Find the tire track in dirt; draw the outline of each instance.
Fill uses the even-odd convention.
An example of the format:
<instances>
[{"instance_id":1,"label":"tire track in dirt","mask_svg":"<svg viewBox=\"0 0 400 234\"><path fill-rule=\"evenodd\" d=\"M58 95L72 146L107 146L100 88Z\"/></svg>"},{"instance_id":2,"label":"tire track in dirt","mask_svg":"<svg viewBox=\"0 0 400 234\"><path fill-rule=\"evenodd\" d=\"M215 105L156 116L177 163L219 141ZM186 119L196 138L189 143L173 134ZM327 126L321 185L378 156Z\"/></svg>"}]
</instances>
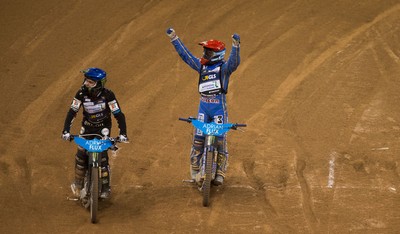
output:
<instances>
[{"instance_id":1,"label":"tire track in dirt","mask_svg":"<svg viewBox=\"0 0 400 234\"><path fill-rule=\"evenodd\" d=\"M154 189L154 187L140 187L141 178L135 177L133 181L140 181L139 185L135 184L133 185L142 188L140 192L135 189L127 190L119 189L124 191L124 193L118 193L114 203L111 207L107 207L106 211L101 215L104 215L103 223L96 227L110 229L105 226L116 228L121 231L126 230L135 230L136 227L143 232L150 231L148 232L155 231L178 232L184 228L188 228L186 231L193 227L194 227L194 232L199 232L203 230L194 224L193 217L197 220L203 219L207 227L207 215L210 215L209 227L206 231L214 231L221 226L228 224L233 226L225 227L231 230L244 230L243 232L259 231L261 232L259 227L255 227L256 229L246 230L243 228L252 227L251 221L265 221L262 227L265 232L263 233L271 233L275 232L290 233L296 232L291 223L286 219L290 219L287 213L277 214L277 210L280 211L279 208L271 206L273 205L280 206L272 201L267 195L267 190L263 187L266 184L262 181L254 180L250 184L257 188L253 193L253 188L240 188L227 186L224 193L215 196L216 202L214 208L216 209L214 213L197 209L201 206L189 206L188 204L195 200L199 200L196 193L190 194L188 197L186 190L180 193L187 195L176 199L177 193L171 193L172 190L178 188L165 186L158 190ZM310 230L318 230L318 218L315 213L312 194L314 188L319 186L315 186L306 179L306 168L311 165L304 159L307 155L303 155L300 150L293 153L300 152L295 160L295 168L303 197L302 203L305 215L307 219L307 224ZM162 95L165 87L157 83L165 81L161 78L154 80L143 86L138 85L138 83L131 83L131 87L143 87L145 90L138 89L141 95L149 94L149 97L144 102L139 95L135 96L136 99L129 99L129 103L132 103L131 107L124 109L130 114L134 115L139 108L144 108L144 116L140 116L142 122L140 124L146 123L145 118L157 112L152 112L147 108L151 105L157 102L157 95ZM142 33L142 31L136 30L134 34L131 27L135 25L133 22L130 26L121 26L121 35L116 39L117 43L108 46L113 49L113 53L118 52L119 47L124 45L124 43L128 38L136 33ZM34 116L38 113L31 113L28 111L24 112L25 116L18 119L17 123L14 122L12 126L6 126L11 130L18 129L20 124L24 124L24 120L28 120L32 124L50 119L43 115L41 116ZM86 224L87 213L82 211L78 217L72 218L58 216L56 222L62 219L73 227L77 227L75 221L84 217L85 221L80 220L79 224L85 223L85 228L78 228L77 231L88 231L93 230L93 226ZM59 81L57 85L52 85L54 90L61 90L64 95L73 88L71 84L68 84L68 81L64 82ZM243 204L231 204L232 201L241 201L244 197L249 199L251 201L242 201L247 205L254 205L250 208L259 212L255 218L251 216L254 215L253 211L245 210L241 205ZM13 133L18 138L25 139L26 133L30 133L36 128L22 125L21 132ZM177 98L164 103L172 105L169 111L170 118L173 114L173 110L181 103ZM248 178L254 178L254 164L245 165ZM40 230L40 227L53 227L47 224L39 227L32 227L38 224L31 221L24 225L31 225L31 231ZM77 65L75 68L68 71L70 77L74 77L77 71L83 67ZM266 109L268 112L275 107L279 107L285 98L290 95L290 91L278 101L281 103L275 103L275 106L270 109ZM246 219L243 223L238 222L232 224L225 221L230 220L233 215L237 220ZM49 111L49 107L36 103L35 108L29 107L33 109L37 108L44 108L43 112ZM176 208L181 209L181 203L183 204L186 202L187 209L184 209L183 216L181 212L176 212ZM46 90L47 94L53 97L60 96L60 94ZM139 74L143 82L148 75L148 71ZM45 103L53 105L55 101L50 100L40 97ZM126 176L129 176L128 173L132 173L131 168L124 165L123 169L126 169ZM161 152L152 149L145 152L151 154L157 154ZM225 213L223 207L233 207L231 211ZM181 220L179 218L186 219L187 223L181 223L175 221L177 220ZM255 53L250 60L253 64L257 55ZM132 177L120 179L132 182ZM165 207L159 204L164 203L166 204L172 201L172 203ZM292 32L298 30L296 27L288 30ZM254 151L259 150L261 144L255 147ZM155 66L159 65L161 61L154 60L156 65ZM54 226L57 226L54 220L49 220L50 224L52 221ZM246 60L246 66L244 66L246 71L249 67ZM162 86L160 88L154 89L149 89L153 86L154 87ZM259 204L259 202L264 204L258 207L253 204ZM308 56L309 61L313 60L313 56ZM269 119L265 119L265 126L268 127L267 123ZM76 215L76 213L71 211L71 212L67 214ZM24 168L26 166L22 160L21 164ZM40 167L46 171L49 167ZM30 176L31 172L28 167L27 172ZM62 227L67 233L68 227ZM158 167L163 165L160 163L154 166ZM28 141L23 141L18 144L24 144ZM148 70L154 68L153 66L149 66ZM69 78L66 76L61 79L64 80ZM9 152L13 155L18 155L17 153ZM163 149L167 148L167 145L163 145ZM292 91L296 89L296 86L293 86ZM143 165L152 160L147 160ZM36 120L30 120L30 118L36 118ZM19 191L20 195L25 191ZM146 167L150 167L151 165L146 164ZM28 147L34 145L29 143ZM98 60L95 57L92 61ZM158 209L152 210L155 206ZM107 52L105 47L103 52ZM303 79L307 79L307 74ZM168 83L167 87L172 87ZM250 197L255 193L255 197ZM166 213L169 217L165 217L165 213ZM284 35L290 37L290 34ZM123 155L126 152L124 148ZM166 42L165 46L169 46ZM138 102L139 106L135 106ZM264 116L268 116L266 112ZM146 224L150 224L148 228ZM173 142L176 142L175 137ZM22 196L22 199L27 198ZM138 46L136 43L134 47ZM300 71L300 64L298 68ZM23 130L25 126L27 129ZM38 207L32 206L36 209ZM195 216L191 214L196 213ZM220 223L216 221L223 221ZM261 46L262 42L258 45ZM121 228L122 225L125 229ZM140 146L144 148L146 146ZM247 195L242 197L241 195ZM285 160L286 158L280 159ZM297 27L302 27L298 25ZM125 51L120 52L125 53ZM171 213L173 214L171 218ZM177 215L176 213L181 213ZM172 168L176 169L177 167Z\"/></svg>"},{"instance_id":2,"label":"tire track in dirt","mask_svg":"<svg viewBox=\"0 0 400 234\"><path fill-rule=\"evenodd\" d=\"M369 101L366 107L361 110L353 127L347 142L348 146L347 147L364 142L373 135L382 132L390 132L390 129L385 129L385 123L380 123L378 122L384 120L385 111L384 113L385 99L388 95L388 91L385 87L390 86L390 81L388 72L386 68L387 64L382 58L379 58L379 51L385 51L388 57L393 60L394 63L398 63L398 57L382 37L380 32L374 28L373 32L373 36L378 42L371 42L363 46L359 51L372 51L372 55L376 65L379 70L380 78L374 85L375 89L377 89ZM348 163L353 166L354 170L367 171L371 170L366 161L372 160L384 160L369 158L368 154L361 159L354 158L346 153L343 155L335 152L337 160L337 165L334 166L338 168L335 178L335 180L340 181L339 185L335 185L332 189L332 197L330 203L337 204L341 202L341 193L346 193L346 190L352 190L363 189L358 185L354 186L352 181L346 181L342 179L340 173ZM395 191L396 184L385 183L385 177L381 177L381 173L375 176L379 177L378 181L382 181L377 185L371 184L367 186L371 189L382 191ZM333 225L331 219L328 220L328 229L332 231ZM396 165L394 162L384 162L382 167L389 164ZM391 168L397 178L396 167ZM386 226L386 222L383 222L379 225ZM377 170L386 170L385 168L381 168ZM386 144L391 144L391 142L386 142ZM373 167L378 165L370 165Z\"/></svg>"},{"instance_id":3,"label":"tire track in dirt","mask_svg":"<svg viewBox=\"0 0 400 234\"><path fill-rule=\"evenodd\" d=\"M47 97L53 97L60 96L60 90L63 90L61 94L71 93L70 92L74 84L75 83L70 80L75 78L77 71L80 71L84 67L88 67L96 61L95 64L102 64L106 58L102 54L113 54L113 51L118 50L122 40L128 39L127 32L134 33L136 29L135 27L135 23L140 14L136 14L129 24L122 25L113 33L107 38L104 41L99 47L85 57L75 63L75 65L60 77L45 90L40 97L35 100L21 113L19 118L17 118L15 122L19 124L24 124L24 127L35 126L35 124L46 112L52 105L52 103L59 100L54 100L50 104ZM142 10L144 11L152 2L145 4Z\"/></svg>"},{"instance_id":4,"label":"tire track in dirt","mask_svg":"<svg viewBox=\"0 0 400 234\"><path fill-rule=\"evenodd\" d=\"M28 154L22 154L20 153L28 143L26 142L32 142L33 135L31 133L33 127L38 126L35 121L29 121L33 119L37 121L48 112L42 112L43 108L48 109L47 103L47 97L42 103L33 107L34 108L23 112L10 121L12 122L2 128L1 142L7 142L7 145L1 158L2 163L6 164L10 172L8 175L12 180L22 180L25 185L31 186L32 165L30 165L31 157L29 154L32 150L28 151ZM53 30L62 24L73 11L74 10L65 11L62 17L58 16L56 21L51 21L52 23L46 27L41 23L46 22L55 14L57 14L57 7L53 7L48 14L42 16L33 23L32 29L32 33L24 34L16 39L6 52L5 55L7 57L16 50L21 50L22 57L29 56L39 45L45 41ZM33 72L37 69L38 61L35 61L32 66L28 67L24 77L34 77ZM23 88L24 84L16 88L18 89ZM28 192L32 190L32 188L28 188ZM14 155L14 157L7 157L10 155ZM72 5L76 8L76 3Z\"/></svg>"},{"instance_id":5,"label":"tire track in dirt","mask_svg":"<svg viewBox=\"0 0 400 234\"><path fill-rule=\"evenodd\" d=\"M256 198L258 198L256 203L259 209L261 209L264 217L264 223L263 227L266 232L273 232L292 233L296 231L289 225L282 225L281 218L282 218L273 205L270 200L268 194L268 185L260 178L256 176L254 172L255 170L255 162L248 161L244 163L244 171L249 182L251 187L257 195Z\"/></svg>"},{"instance_id":6,"label":"tire track in dirt","mask_svg":"<svg viewBox=\"0 0 400 234\"><path fill-rule=\"evenodd\" d=\"M297 153L293 150L294 157L296 174L301 188L302 196L302 205L305 218L308 224L309 229L312 230L312 233L317 233L319 222L315 215L314 211L313 198L310 188L310 187L304 174L304 170L305 170L307 164L306 160L302 159L304 157L298 157Z\"/></svg>"},{"instance_id":7,"label":"tire track in dirt","mask_svg":"<svg viewBox=\"0 0 400 234\"><path fill-rule=\"evenodd\" d=\"M259 38L260 38L252 51L250 51L245 63L241 63L238 70L235 75L235 76L239 77L243 77L248 68L253 66L257 64L258 54L266 54L275 47L279 45L283 41L287 40L291 36L300 28L306 25L308 20L302 21L291 27L283 33L278 37L274 39L270 42L266 42L264 38L268 38L270 31L272 31L276 28L280 27L280 23L288 16L289 12L295 6L296 2L292 3L282 11L287 13L281 14L273 23L271 29L262 34ZM234 89L230 89L230 95L227 96L229 102L234 96ZM230 86L232 87L236 84L236 79L230 79ZM258 29L259 25L252 30L256 30L259 34ZM267 22L262 22L261 26L262 25Z\"/></svg>"},{"instance_id":8,"label":"tire track in dirt","mask_svg":"<svg viewBox=\"0 0 400 234\"><path fill-rule=\"evenodd\" d=\"M273 233L280 232L289 233L295 230L277 225L277 220L276 214L272 215L270 210L264 206L264 200L266 197L262 190L257 190L249 186L240 186L226 184L223 188L218 188L217 193L213 198L210 215L208 219L207 224L210 228L218 225L219 220L223 219L223 216L229 216L231 229L222 229L219 231L229 233L233 230L238 233L246 232L255 233ZM242 201L238 203L232 203L232 201L237 201Z\"/></svg>"},{"instance_id":9,"label":"tire track in dirt","mask_svg":"<svg viewBox=\"0 0 400 234\"><path fill-rule=\"evenodd\" d=\"M399 63L400 62L400 58L393 50L383 38L381 33L376 29L377 30L374 30L377 39L383 47L383 48L387 53L393 60L395 63ZM378 61L381 61L377 59L377 51L374 49L375 60L379 66L381 73L384 74L384 72L383 65ZM396 31L392 30L393 31L386 32L386 34L396 33Z\"/></svg>"},{"instance_id":10,"label":"tire track in dirt","mask_svg":"<svg viewBox=\"0 0 400 234\"><path fill-rule=\"evenodd\" d=\"M254 174L254 163L244 163L244 170L246 175L249 180L251 187L255 188L255 192L263 199L258 200L257 204L260 206L263 212L265 221L264 231L269 232L275 232L279 230L279 232L290 233L295 231L292 227L285 225L281 225L280 218L278 213L269 200L265 182L263 181ZM289 38L295 33L306 25L310 23L309 19L297 23L271 42L265 46L265 41L261 39L246 59L246 63L241 64L239 71L237 76L242 77L246 70L256 62L258 58L257 54L265 54L269 52L265 52L271 50ZM273 23L273 27L279 27L280 22L286 17L286 13L284 13ZM270 31L266 31L260 38L266 38ZM294 3L288 6L284 12L288 12L288 9L292 8ZM236 82L235 78L231 82L231 87ZM231 93L230 97L234 96L234 90L231 89ZM313 214L312 208L308 207L311 211L307 213ZM301 180L305 182L301 184L306 184L306 180ZM257 129L263 129L262 127ZM271 226L266 226L268 224Z\"/></svg>"},{"instance_id":11,"label":"tire track in dirt","mask_svg":"<svg viewBox=\"0 0 400 234\"><path fill-rule=\"evenodd\" d=\"M251 125L255 125L256 122L259 129L265 129L268 121L268 115L273 108L278 107L283 100L294 90L312 73L332 57L335 56L336 52L346 49L346 47L351 46L350 43L385 18L400 10L400 5L396 5L390 9L378 15L372 22L364 24L354 30L348 35L340 39L337 44L327 49L314 58L312 54L308 55L305 59L306 63L300 64L296 69L292 71L271 97L262 107L258 112L247 121ZM297 155L295 160L296 164L296 172L303 196L303 206L305 217L311 230L315 231L319 230L319 222L314 213L312 194L306 178L303 173L306 165L306 159L301 155ZM254 130L252 130L258 132L260 131Z\"/></svg>"},{"instance_id":12,"label":"tire track in dirt","mask_svg":"<svg viewBox=\"0 0 400 234\"><path fill-rule=\"evenodd\" d=\"M76 77L78 72L84 67L90 66L95 61L106 59L100 55L108 53L117 47L110 46L119 38L123 37L123 33L126 27L121 27L115 32L90 54L78 61L66 72L43 91L40 96L30 103L4 130L2 138L7 136L6 132L14 132L16 127L22 131L17 141L10 141L4 154L18 155L20 157L6 157L2 159L4 166L12 170L12 178L20 180L22 178L29 179L32 175L31 166L31 155L23 155L19 152L26 151L18 146L28 145L27 142L31 142L32 133L39 124L42 118L49 113L59 100L57 99L50 99L47 97L55 97L64 96L72 90L76 82L70 82ZM70 16L77 8L72 9L59 20L55 22L46 33L40 33L41 37L36 37L29 42L24 50L24 54L29 54L34 50L42 43L44 43L48 35L56 28L65 21L66 17ZM22 43L21 39L13 44L14 48L18 43ZM35 69L35 67L30 67L28 73ZM33 186L33 183L28 183L28 185Z\"/></svg>"},{"instance_id":13,"label":"tire track in dirt","mask_svg":"<svg viewBox=\"0 0 400 234\"><path fill-rule=\"evenodd\" d=\"M391 164L390 169L397 178L399 177L396 171L396 163L392 161L385 161L388 159L379 158L375 158L369 153L369 149L365 149L367 152L360 159L359 155L352 155L345 153L335 153L338 160L336 160L335 184L332 189L332 193L330 202L333 208L329 210L328 230L332 232L337 225L337 221L333 221L330 217L334 216L335 208L342 206L348 202L342 200L344 195L350 193L349 190L359 191L365 191L366 187L370 190L375 190L379 193L385 193L385 191L396 192L397 183L391 184L382 173L387 170L385 167ZM384 97L388 94L378 91L369 102L369 103L363 110L358 122L354 125L353 132L348 139L347 148L352 148L352 146L362 143L367 144L367 138L371 138L368 141L374 140L374 135L382 131L389 132L389 129L384 130L384 123L380 122L384 119L384 114L382 107L384 104ZM345 179L349 172L349 168L361 173L365 173L368 175L379 169L383 172L375 174L373 180L368 180L368 185L358 184L360 179L366 179L362 177L358 179L350 178ZM391 222L387 219L379 221L379 226L386 227ZM369 220L365 221L368 225L374 220L372 215ZM360 207L360 212L367 212L368 208ZM384 142L385 146L393 144L393 142ZM353 209L359 204L354 204ZM357 196L362 195L354 195L353 199ZM381 163L375 164L376 161Z\"/></svg>"},{"instance_id":14,"label":"tire track in dirt","mask_svg":"<svg viewBox=\"0 0 400 234\"><path fill-rule=\"evenodd\" d=\"M11 44L9 48L4 54L6 56L16 50L22 49L22 56L28 56L37 48L39 44L43 43L53 31L55 29L65 23L67 19L77 8L78 3L67 3L72 5L71 9L67 11L63 10L62 13L64 14L59 14L60 5L57 5L48 10L48 14L42 15L38 20L34 21L31 27L32 32L24 34L19 37ZM47 23L51 21L51 24L42 25L43 23ZM53 21L48 19L55 18L58 20ZM67 8L71 6L65 6L62 8Z\"/></svg>"},{"instance_id":15,"label":"tire track in dirt","mask_svg":"<svg viewBox=\"0 0 400 234\"><path fill-rule=\"evenodd\" d=\"M380 107L383 103L383 98L385 94L381 91L375 94L368 104L363 110L356 124L354 125L353 132L349 140L349 144L352 144L356 139L360 137L360 134L372 132L371 128L369 126L376 122L378 117L382 115L381 111L382 111ZM387 73L382 63L379 59L375 50L371 47L373 54L374 59L378 67L379 71L383 78L379 83L387 83L388 81L387 77ZM383 45L385 51L388 46ZM382 87L382 84L375 86ZM388 54L391 58L390 52Z\"/></svg>"},{"instance_id":16,"label":"tire track in dirt","mask_svg":"<svg viewBox=\"0 0 400 234\"><path fill-rule=\"evenodd\" d=\"M381 21L387 17L400 11L400 4L396 5L375 17L372 22L366 23L355 29L349 34L339 39L338 40L336 45L331 46L314 58L312 54L308 55L304 60L309 62L300 64L297 68L292 71L276 90L268 100L260 109L257 113L250 118L248 122L252 124L256 123L260 126L259 129L265 129L265 121L262 121L263 119L268 120L268 115L270 110L278 106L286 97L290 93L304 80L313 72L319 68L323 63L335 55L337 52L342 50L349 46L351 41L355 39Z\"/></svg>"}]
</instances>

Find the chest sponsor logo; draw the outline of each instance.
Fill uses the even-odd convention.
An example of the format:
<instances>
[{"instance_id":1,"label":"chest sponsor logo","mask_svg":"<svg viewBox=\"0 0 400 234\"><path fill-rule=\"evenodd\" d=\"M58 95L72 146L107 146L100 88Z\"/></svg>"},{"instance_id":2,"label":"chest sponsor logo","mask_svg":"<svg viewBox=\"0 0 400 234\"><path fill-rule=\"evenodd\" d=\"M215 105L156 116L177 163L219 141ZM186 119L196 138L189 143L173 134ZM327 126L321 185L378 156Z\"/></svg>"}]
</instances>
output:
<instances>
[{"instance_id":1,"label":"chest sponsor logo","mask_svg":"<svg viewBox=\"0 0 400 234\"><path fill-rule=\"evenodd\" d=\"M101 102L101 103L86 102L83 104L84 106L85 111L89 113L90 114L92 114L100 112L104 110L105 110L106 104Z\"/></svg>"},{"instance_id":2,"label":"chest sponsor logo","mask_svg":"<svg viewBox=\"0 0 400 234\"><path fill-rule=\"evenodd\" d=\"M216 81L211 81L203 83L199 85L199 92L203 92L219 89L221 88L221 85L219 80L214 80Z\"/></svg>"},{"instance_id":3,"label":"chest sponsor logo","mask_svg":"<svg viewBox=\"0 0 400 234\"><path fill-rule=\"evenodd\" d=\"M208 74L210 75L206 75L202 77L202 79L203 81L215 79L217 78L216 74Z\"/></svg>"},{"instance_id":4,"label":"chest sponsor logo","mask_svg":"<svg viewBox=\"0 0 400 234\"><path fill-rule=\"evenodd\" d=\"M96 119L104 116L104 114L102 113L98 113L96 114L90 115L90 119Z\"/></svg>"}]
</instances>

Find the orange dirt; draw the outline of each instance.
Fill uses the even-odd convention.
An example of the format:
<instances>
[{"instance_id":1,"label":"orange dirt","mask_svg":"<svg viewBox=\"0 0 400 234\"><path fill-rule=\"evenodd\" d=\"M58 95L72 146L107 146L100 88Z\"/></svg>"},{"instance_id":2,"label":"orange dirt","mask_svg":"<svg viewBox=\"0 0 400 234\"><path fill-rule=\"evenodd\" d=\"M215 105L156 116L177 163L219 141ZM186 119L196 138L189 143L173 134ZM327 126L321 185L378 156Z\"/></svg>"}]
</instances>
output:
<instances>
[{"instance_id":1,"label":"orange dirt","mask_svg":"<svg viewBox=\"0 0 400 234\"><path fill-rule=\"evenodd\" d=\"M1 27L0 54L1 93L0 135L0 233L139 233L400 233L399 163L400 142L400 4L398 0L332 1L311 0L233 1L129 1L84 1L17 0L0 2ZM222 187L213 188L210 208L201 207L201 194L194 188L181 182L189 176L189 157L192 127L176 119L196 115L198 106L197 74L180 59L164 33L171 25L192 53L200 56L202 51L197 42L213 38L225 41L230 52L231 34L238 33L241 37L241 64L231 78L228 96L229 121L249 124L245 132L231 131L228 136L230 157L227 179ZM80 70L93 66L102 67L109 75L107 86L115 92L127 119L130 144L121 144L121 150L116 157L111 157L113 194L111 200L100 203L99 224L91 224L88 211L66 198L71 195L69 186L74 174L75 145L60 139L65 116L71 101L82 81ZM75 134L80 127L81 112L73 127Z\"/></svg>"}]
</instances>

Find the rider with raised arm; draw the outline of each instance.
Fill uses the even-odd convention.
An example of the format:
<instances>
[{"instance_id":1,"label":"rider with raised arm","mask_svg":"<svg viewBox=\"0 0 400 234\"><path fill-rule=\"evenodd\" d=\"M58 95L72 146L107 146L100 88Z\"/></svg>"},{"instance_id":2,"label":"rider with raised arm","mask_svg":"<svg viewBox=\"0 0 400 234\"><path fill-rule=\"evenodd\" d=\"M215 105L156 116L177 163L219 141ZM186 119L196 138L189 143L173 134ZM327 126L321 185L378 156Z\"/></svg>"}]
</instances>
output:
<instances>
[{"instance_id":1,"label":"rider with raised arm","mask_svg":"<svg viewBox=\"0 0 400 234\"><path fill-rule=\"evenodd\" d=\"M166 32L176 50L184 62L186 63L199 74L198 83L198 90L200 94L200 101L197 119L203 122L209 122L213 121L218 124L228 123L228 117L226 105L226 95L228 91L229 80L231 73L235 71L239 65L240 61L240 56L239 52L240 46L240 38L238 34L232 35L232 48L228 61L224 60L226 50L224 43L218 40L212 40L204 41L199 43L203 48L203 54L201 58L195 57L184 45L173 28L169 28ZM226 139L226 135L218 138L217 176L214 181L214 185L222 185L224 180L227 168L228 154ZM190 157L191 163L191 172L193 180L200 167L200 160L204 147L204 135L198 129L195 133Z\"/></svg>"},{"instance_id":2,"label":"rider with raised arm","mask_svg":"<svg viewBox=\"0 0 400 234\"><path fill-rule=\"evenodd\" d=\"M70 129L75 118L82 105L83 109L83 119L80 134L93 134L108 135L111 131L112 124L111 113L116 118L120 132L119 138L121 142L128 142L126 123L125 116L121 110L118 102L114 94L111 90L105 88L106 78L106 72L98 68L89 68L82 71L84 75L83 83L73 99L65 120L62 136L63 140L70 140ZM78 197L83 186L83 181L88 165L88 159L84 149L79 146L75 158L75 179L71 186L74 195ZM110 183L110 170L107 151L101 161L102 184L101 198L108 198L111 192Z\"/></svg>"}]
</instances>

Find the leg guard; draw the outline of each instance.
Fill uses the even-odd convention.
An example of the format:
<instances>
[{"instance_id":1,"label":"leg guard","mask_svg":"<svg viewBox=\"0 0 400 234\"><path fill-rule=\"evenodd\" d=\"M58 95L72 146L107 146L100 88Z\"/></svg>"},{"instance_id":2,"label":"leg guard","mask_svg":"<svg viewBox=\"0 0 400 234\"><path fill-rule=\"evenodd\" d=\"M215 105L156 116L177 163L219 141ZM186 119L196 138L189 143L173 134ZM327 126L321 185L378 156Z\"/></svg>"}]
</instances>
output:
<instances>
[{"instance_id":1,"label":"leg guard","mask_svg":"<svg viewBox=\"0 0 400 234\"><path fill-rule=\"evenodd\" d=\"M218 139L218 146L217 165L217 175L219 175L225 178L225 174L227 170L228 162L228 154L226 144L226 139L224 138L220 139Z\"/></svg>"},{"instance_id":2,"label":"leg guard","mask_svg":"<svg viewBox=\"0 0 400 234\"><path fill-rule=\"evenodd\" d=\"M88 159L83 149L78 148L75 159L75 181L74 183L77 188L80 189L83 187L83 180L85 176L87 169L88 163Z\"/></svg>"},{"instance_id":3,"label":"leg guard","mask_svg":"<svg viewBox=\"0 0 400 234\"><path fill-rule=\"evenodd\" d=\"M204 150L204 140L202 139L198 139L194 138L193 143L191 150L190 159L191 164L190 165L190 170L191 178L194 180L196 180L196 176L198 173L200 169L200 162L201 156Z\"/></svg>"},{"instance_id":4,"label":"leg guard","mask_svg":"<svg viewBox=\"0 0 400 234\"><path fill-rule=\"evenodd\" d=\"M102 176L101 181L102 185L101 192L100 196L103 198L109 198L110 194L111 194L110 179L110 168L109 166L107 167L101 167L101 172Z\"/></svg>"},{"instance_id":5,"label":"leg guard","mask_svg":"<svg viewBox=\"0 0 400 234\"><path fill-rule=\"evenodd\" d=\"M101 169L101 180L102 186L101 195L99 195L103 198L107 198L110 196L111 190L111 171L110 167L108 163L108 153L106 152L104 152L102 156Z\"/></svg>"},{"instance_id":6,"label":"leg guard","mask_svg":"<svg viewBox=\"0 0 400 234\"><path fill-rule=\"evenodd\" d=\"M106 187L110 188L110 181L111 183L110 178L110 167L108 166L106 167L101 167L102 183L102 188Z\"/></svg>"},{"instance_id":7,"label":"leg guard","mask_svg":"<svg viewBox=\"0 0 400 234\"><path fill-rule=\"evenodd\" d=\"M193 142L192 148L191 150L190 159L192 170L196 170L199 171L200 167L200 160L202 153L203 155L204 147L204 139L199 139L195 138Z\"/></svg>"}]
</instances>

